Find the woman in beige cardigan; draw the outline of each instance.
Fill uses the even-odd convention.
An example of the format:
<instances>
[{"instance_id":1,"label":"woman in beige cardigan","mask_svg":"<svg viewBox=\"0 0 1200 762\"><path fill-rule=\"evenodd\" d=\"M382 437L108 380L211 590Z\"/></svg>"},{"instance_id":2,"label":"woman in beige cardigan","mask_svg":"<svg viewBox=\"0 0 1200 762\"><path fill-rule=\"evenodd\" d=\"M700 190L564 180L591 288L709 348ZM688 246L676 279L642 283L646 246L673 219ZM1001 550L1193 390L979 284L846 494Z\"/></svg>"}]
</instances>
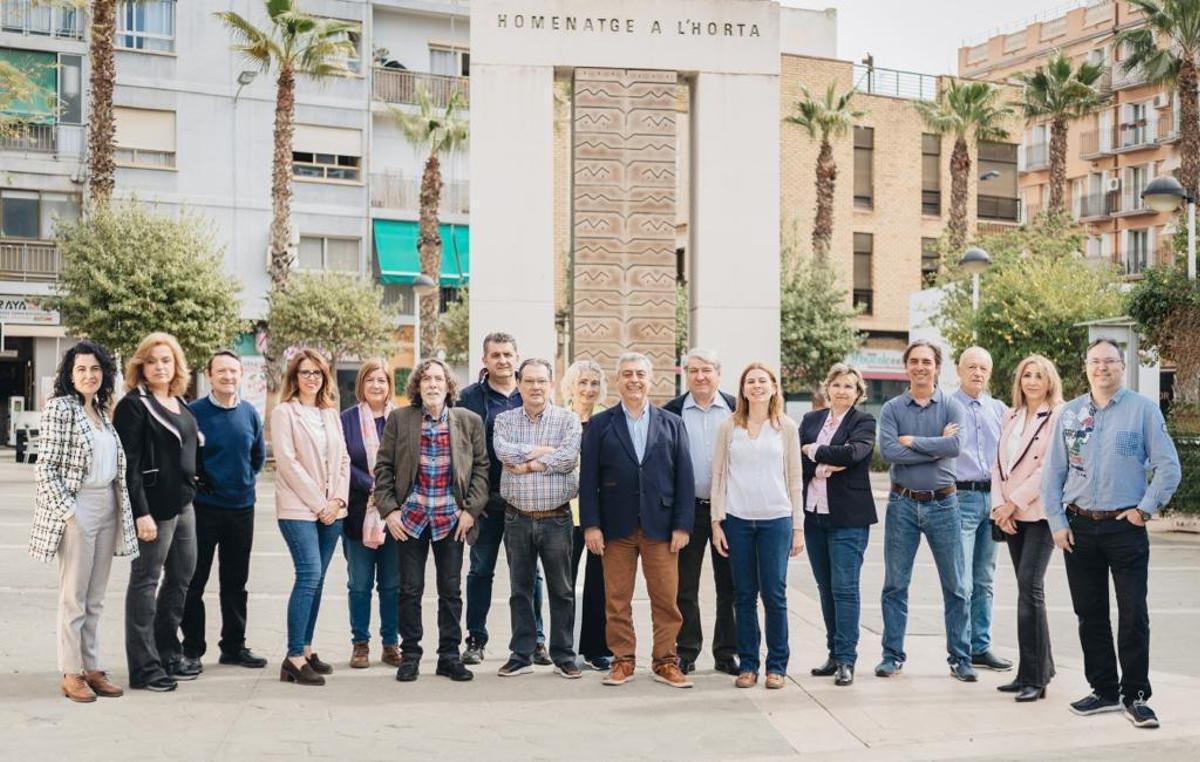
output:
<instances>
[{"instance_id":1,"label":"woman in beige cardigan","mask_svg":"<svg viewBox=\"0 0 1200 762\"><path fill-rule=\"evenodd\" d=\"M741 374L735 412L720 427L714 454L712 486L712 542L716 551L730 558L735 597L735 612L740 668L735 686L748 689L757 683L761 637L758 615L759 596L763 600L767 649L765 686L771 690L784 687L789 653L786 595L788 559L803 551L803 496L802 463L797 424L784 414L782 394L774 371L760 363L752 363Z\"/></svg>"}]
</instances>

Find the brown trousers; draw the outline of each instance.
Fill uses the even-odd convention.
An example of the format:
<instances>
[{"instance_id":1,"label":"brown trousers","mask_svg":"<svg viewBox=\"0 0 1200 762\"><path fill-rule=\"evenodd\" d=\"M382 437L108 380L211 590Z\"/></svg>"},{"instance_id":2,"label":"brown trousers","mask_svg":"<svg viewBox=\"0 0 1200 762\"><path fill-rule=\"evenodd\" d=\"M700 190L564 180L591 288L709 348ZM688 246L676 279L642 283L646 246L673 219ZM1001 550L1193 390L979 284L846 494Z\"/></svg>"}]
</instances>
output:
<instances>
[{"instance_id":1,"label":"brown trousers","mask_svg":"<svg viewBox=\"0 0 1200 762\"><path fill-rule=\"evenodd\" d=\"M606 642L614 657L614 661L635 661L636 637L633 624L632 603L639 554L641 559L650 599L653 630L653 667L677 662L676 641L682 622L682 617L677 605L678 573L678 555L670 552L670 542L648 539L640 529L626 537L606 540L602 559L606 597Z\"/></svg>"}]
</instances>

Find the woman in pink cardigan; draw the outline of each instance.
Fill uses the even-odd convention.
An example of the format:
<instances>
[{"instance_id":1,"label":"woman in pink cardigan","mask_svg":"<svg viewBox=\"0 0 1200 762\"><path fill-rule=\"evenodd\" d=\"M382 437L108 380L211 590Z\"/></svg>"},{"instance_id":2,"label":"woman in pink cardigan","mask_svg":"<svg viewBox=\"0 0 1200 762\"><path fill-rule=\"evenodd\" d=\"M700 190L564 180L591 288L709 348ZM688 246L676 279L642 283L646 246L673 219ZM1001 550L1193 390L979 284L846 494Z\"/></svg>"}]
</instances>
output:
<instances>
[{"instance_id":1,"label":"woman in pink cardigan","mask_svg":"<svg viewBox=\"0 0 1200 762\"><path fill-rule=\"evenodd\" d=\"M287 608L287 656L281 666L280 680L305 685L324 685L323 675L332 673L332 666L320 660L311 647L326 573L346 516L349 491L350 463L336 403L336 383L323 356L310 349L300 349L288 364L279 401L271 416L271 438L276 467L276 515L295 567L295 580Z\"/></svg>"},{"instance_id":2,"label":"woman in pink cardigan","mask_svg":"<svg viewBox=\"0 0 1200 762\"><path fill-rule=\"evenodd\" d=\"M992 470L992 519L1006 536L1018 583L1018 619L1019 667L1015 681L998 687L1001 692L1015 693L1017 702L1035 701L1045 696L1046 686L1055 673L1044 596L1044 576L1055 547L1040 497L1040 488L1043 466L1058 414L1063 402L1061 380L1053 363L1041 355L1033 354L1022 360L1016 371L1012 395L1012 409L1003 422L997 457Z\"/></svg>"}]
</instances>

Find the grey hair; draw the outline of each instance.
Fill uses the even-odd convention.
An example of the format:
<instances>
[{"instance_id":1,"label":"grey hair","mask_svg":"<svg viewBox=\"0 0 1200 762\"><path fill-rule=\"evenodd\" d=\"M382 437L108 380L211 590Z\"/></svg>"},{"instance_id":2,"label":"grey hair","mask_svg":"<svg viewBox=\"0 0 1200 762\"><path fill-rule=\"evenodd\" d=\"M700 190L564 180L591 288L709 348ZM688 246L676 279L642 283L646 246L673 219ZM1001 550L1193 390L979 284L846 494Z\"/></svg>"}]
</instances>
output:
<instances>
[{"instance_id":1,"label":"grey hair","mask_svg":"<svg viewBox=\"0 0 1200 762\"><path fill-rule=\"evenodd\" d=\"M976 345L972 345L963 350L960 354L958 360L958 364L960 367L964 359L970 352L980 353L986 358L989 365L993 364L993 359L990 353L986 348Z\"/></svg>"},{"instance_id":2,"label":"grey hair","mask_svg":"<svg viewBox=\"0 0 1200 762\"><path fill-rule=\"evenodd\" d=\"M719 372L721 369L721 364L717 352L711 349L699 348L692 348L686 353L683 364L686 366L687 362L692 359L696 359L704 363L712 366Z\"/></svg>"},{"instance_id":3,"label":"grey hair","mask_svg":"<svg viewBox=\"0 0 1200 762\"><path fill-rule=\"evenodd\" d=\"M486 357L489 344L502 344L507 343L512 345L514 352L518 350L516 339L511 334L504 332L493 332L486 335L483 340L483 352Z\"/></svg>"},{"instance_id":4,"label":"grey hair","mask_svg":"<svg viewBox=\"0 0 1200 762\"><path fill-rule=\"evenodd\" d=\"M607 396L607 388L605 375L600 365L592 360L581 359L574 362L565 371L560 384L560 391L564 406L572 406L574 399L575 389L581 377L586 373L594 373L599 380L600 388L599 400L603 401Z\"/></svg>"},{"instance_id":5,"label":"grey hair","mask_svg":"<svg viewBox=\"0 0 1200 762\"><path fill-rule=\"evenodd\" d=\"M649 374L653 372L653 365L649 357L643 353L632 351L621 353L617 361L617 370L622 365L629 362L637 362L643 365Z\"/></svg>"},{"instance_id":6,"label":"grey hair","mask_svg":"<svg viewBox=\"0 0 1200 762\"><path fill-rule=\"evenodd\" d=\"M517 380L520 381L523 375L525 368L531 364L543 366L547 371L550 379L553 380L554 376L553 368L550 362L544 359L538 358L527 358L520 363L516 374Z\"/></svg>"}]
</instances>

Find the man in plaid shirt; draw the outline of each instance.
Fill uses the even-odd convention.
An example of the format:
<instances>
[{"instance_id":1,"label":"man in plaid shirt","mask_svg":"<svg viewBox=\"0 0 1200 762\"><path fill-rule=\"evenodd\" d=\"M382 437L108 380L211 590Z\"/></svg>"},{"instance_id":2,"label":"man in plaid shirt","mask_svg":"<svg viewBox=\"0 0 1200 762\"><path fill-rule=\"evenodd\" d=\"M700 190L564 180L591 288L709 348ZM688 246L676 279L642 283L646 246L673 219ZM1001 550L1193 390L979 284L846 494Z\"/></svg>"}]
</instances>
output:
<instances>
[{"instance_id":1,"label":"man in plaid shirt","mask_svg":"<svg viewBox=\"0 0 1200 762\"><path fill-rule=\"evenodd\" d=\"M570 409L555 407L549 401L553 378L552 365L546 360L531 358L521 364L517 377L523 406L500 414L496 419L492 443L497 457L504 465L500 486L506 512L504 539L510 573L511 657L497 672L503 678L532 672L532 660L537 641L533 590L538 560L542 563L550 605L549 652L557 674L570 680L580 677L573 647L574 615L574 594L571 564L573 525L569 503L578 491L577 467L582 429L578 417Z\"/></svg>"}]
</instances>

